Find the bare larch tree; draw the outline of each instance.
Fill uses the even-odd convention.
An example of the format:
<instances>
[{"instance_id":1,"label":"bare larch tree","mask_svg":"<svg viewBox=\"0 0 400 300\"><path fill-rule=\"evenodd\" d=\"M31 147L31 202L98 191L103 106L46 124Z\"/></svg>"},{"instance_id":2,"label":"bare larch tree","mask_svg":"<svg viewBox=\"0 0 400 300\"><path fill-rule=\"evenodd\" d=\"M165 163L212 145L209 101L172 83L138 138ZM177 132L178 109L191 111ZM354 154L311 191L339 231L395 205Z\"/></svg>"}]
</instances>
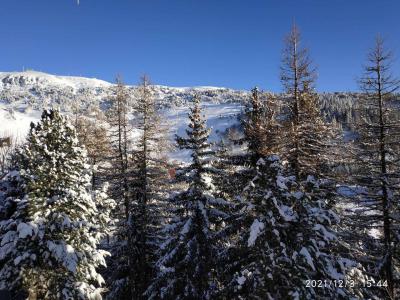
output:
<instances>
[{"instance_id":1,"label":"bare larch tree","mask_svg":"<svg viewBox=\"0 0 400 300\"><path fill-rule=\"evenodd\" d=\"M307 48L302 47L301 42L301 35L296 25L294 24L291 31L285 39L285 44L282 57L281 72L281 80L284 87L285 91L289 97L289 117L286 121L289 133L287 144L288 158L291 166L295 174L299 177L300 171L299 156L301 155L299 150L298 129L300 121L300 104L301 95L312 90L316 79L316 71L309 56L309 52Z\"/></svg>"},{"instance_id":2,"label":"bare larch tree","mask_svg":"<svg viewBox=\"0 0 400 300\"><path fill-rule=\"evenodd\" d=\"M364 241L369 237L367 256L374 264L368 268L375 277L387 281L387 286L384 290L385 296L391 299L398 299L399 293L396 289L395 269L399 268L399 258L396 252L399 242L399 221L398 217L399 211L399 156L398 147L400 140L399 125L395 118L395 109L394 93L400 89L400 81L391 75L391 68L393 64L392 53L385 49L384 42L381 37L377 37L374 48L369 53L363 75L360 80L360 86L363 92L363 96L360 100L360 120L357 130L359 134L358 150L356 157L359 163L359 169L354 176L359 184L365 186L368 191L361 198L364 211L359 217L360 226L369 232L364 236Z\"/></svg>"},{"instance_id":3,"label":"bare larch tree","mask_svg":"<svg viewBox=\"0 0 400 300\"><path fill-rule=\"evenodd\" d=\"M130 283L129 279L132 268L133 261L129 247L131 243L131 236L127 227L129 223L131 204L131 190L130 186L131 174L131 164L129 160L129 155L132 143L131 138L132 129L129 122L130 102L129 96L127 90L120 77L117 77L114 94L111 102L111 106L107 113L107 120L110 128L109 132L111 144L111 150L110 163L111 169L109 173L112 197L117 200L117 207L114 217L119 220L116 230L116 241L112 245L112 256L109 265L112 274L109 274L111 284L110 288L110 292L107 299L131 299L130 290Z\"/></svg>"},{"instance_id":4,"label":"bare larch tree","mask_svg":"<svg viewBox=\"0 0 400 300\"><path fill-rule=\"evenodd\" d=\"M161 116L158 110L156 100L153 95L153 88L148 77L144 75L136 91L135 102L133 108L133 127L140 132L138 139L135 143L132 154L132 189L133 193L132 198L132 206L130 212L131 217L129 226L132 243L131 247L133 262L130 279L131 283L132 295L134 299L146 299L143 295L150 283L154 272L153 268L158 241L157 234L161 224L165 192L169 189L166 188L167 172L168 169L165 157L167 146L167 138L166 125Z\"/></svg>"}]
</instances>

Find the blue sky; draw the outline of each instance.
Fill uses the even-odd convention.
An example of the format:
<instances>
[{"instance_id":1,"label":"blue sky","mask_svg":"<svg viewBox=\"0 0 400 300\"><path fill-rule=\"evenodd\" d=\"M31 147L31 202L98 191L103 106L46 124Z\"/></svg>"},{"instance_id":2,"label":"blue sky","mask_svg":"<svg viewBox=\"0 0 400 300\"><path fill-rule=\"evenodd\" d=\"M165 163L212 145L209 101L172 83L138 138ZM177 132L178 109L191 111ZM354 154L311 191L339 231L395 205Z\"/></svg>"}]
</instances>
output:
<instances>
[{"instance_id":1,"label":"blue sky","mask_svg":"<svg viewBox=\"0 0 400 300\"><path fill-rule=\"evenodd\" d=\"M266 90L280 91L279 68L284 36L289 30L294 19L302 31L304 43L309 47L319 73L318 91L340 91L357 90L355 79L359 75L368 50L372 45L376 34L381 33L396 55L400 57L400 27L399 23L400 1L396 0L189 0L80 0L80 6L73 0L1 0L0 19L0 71L19 71L26 68L57 74L93 77L112 81L119 72L128 84L135 84L142 73L149 74L154 83L175 86L189 86L208 85L247 89L256 85ZM396 61L394 73L400 74L400 62Z\"/></svg>"}]
</instances>

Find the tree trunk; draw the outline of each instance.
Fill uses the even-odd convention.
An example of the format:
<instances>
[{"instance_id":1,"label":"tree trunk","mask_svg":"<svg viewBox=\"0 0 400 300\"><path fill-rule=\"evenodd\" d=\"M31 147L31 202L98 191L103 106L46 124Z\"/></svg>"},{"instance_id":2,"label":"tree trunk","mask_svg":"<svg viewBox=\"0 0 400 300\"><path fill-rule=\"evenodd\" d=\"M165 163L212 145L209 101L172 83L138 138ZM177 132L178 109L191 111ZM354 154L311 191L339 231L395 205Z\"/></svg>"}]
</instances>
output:
<instances>
[{"instance_id":1,"label":"tree trunk","mask_svg":"<svg viewBox=\"0 0 400 300\"><path fill-rule=\"evenodd\" d=\"M380 66L378 62L377 72L378 78L378 91L379 109L380 131L380 154L382 189L382 197L384 232L385 256L384 268L385 276L388 282L388 292L390 297L393 298L394 294L394 284L393 280L392 259L391 231L390 208L390 200L388 197L388 191L386 153L385 123L383 113L383 102L381 82Z\"/></svg>"}]
</instances>

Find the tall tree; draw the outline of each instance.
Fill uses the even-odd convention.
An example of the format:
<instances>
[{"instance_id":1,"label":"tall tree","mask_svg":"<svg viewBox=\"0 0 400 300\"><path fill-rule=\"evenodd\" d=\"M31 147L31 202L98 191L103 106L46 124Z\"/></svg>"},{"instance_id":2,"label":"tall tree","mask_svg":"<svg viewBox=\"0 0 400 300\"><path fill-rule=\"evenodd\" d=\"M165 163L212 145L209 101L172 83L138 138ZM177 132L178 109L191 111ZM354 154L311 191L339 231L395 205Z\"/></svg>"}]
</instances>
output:
<instances>
[{"instance_id":1,"label":"tall tree","mask_svg":"<svg viewBox=\"0 0 400 300\"><path fill-rule=\"evenodd\" d=\"M129 96L120 76L116 78L115 95L112 100L112 104L107 114L108 120L110 127L110 135L113 151L113 175L116 187L114 190L116 199L122 199L122 205L126 221L129 217L130 198L129 191L129 162L128 158L129 154L129 148L131 141L129 136L131 129L128 116L129 112Z\"/></svg>"},{"instance_id":2,"label":"tall tree","mask_svg":"<svg viewBox=\"0 0 400 300\"><path fill-rule=\"evenodd\" d=\"M377 37L374 48L370 51L364 73L360 81L360 85L363 91L363 96L360 103L360 111L361 117L357 130L359 134L357 155L358 165L358 170L354 176L358 183L368 189L361 197L361 206L365 208L358 217L361 227L368 230L363 238L365 242L369 238L368 248L369 260L375 262L369 269L373 275L387 281L386 296L392 299L398 298L400 294L398 290L398 274L395 270L400 266L399 257L396 248L399 242L398 228L400 224L397 217L399 213L399 179L398 147L400 140L398 123L395 117L394 94L400 87L400 81L391 75L392 59L392 53L386 50L382 39Z\"/></svg>"},{"instance_id":3,"label":"tall tree","mask_svg":"<svg viewBox=\"0 0 400 300\"><path fill-rule=\"evenodd\" d=\"M149 285L153 275L153 268L158 241L157 233L162 221L162 217L165 203L164 199L166 190L167 166L165 155L168 145L166 140L167 134L166 129L166 125L163 121L158 110L156 102L153 96L153 89L147 76L142 76L140 85L137 87L133 115L134 116L133 127L140 132L132 153L132 205L130 209L130 236L132 240L130 245L133 257L131 275L131 279L132 296L136 299L146 298L143 295Z\"/></svg>"},{"instance_id":4,"label":"tall tree","mask_svg":"<svg viewBox=\"0 0 400 300\"><path fill-rule=\"evenodd\" d=\"M13 203L13 210L8 212L10 218L0 221L1 259L0 284L2 288L17 290L21 288L29 292L30 299L84 299L101 298L103 279L96 269L105 263L106 252L97 248L105 232L109 219L109 213L112 203L103 192L92 194L90 172L87 162L85 149L80 147L74 129L59 111L44 111L40 122L36 125L32 123L26 144L17 151L15 159L18 167L7 176L17 185L18 192L7 196L6 202Z\"/></svg>"},{"instance_id":5,"label":"tall tree","mask_svg":"<svg viewBox=\"0 0 400 300\"><path fill-rule=\"evenodd\" d=\"M110 292L107 296L108 299L131 299L131 283L129 279L131 275L133 261L130 249L130 237L128 224L130 219L130 212L132 205L132 190L130 186L131 179L132 165L129 158L131 151L132 143L131 138L132 128L129 122L130 104L130 98L127 89L124 85L121 78L117 77L114 94L110 108L107 112L107 121L110 127L109 133L111 144L111 156L110 154L111 170L108 171L110 180L112 197L118 202L114 214L119 221L116 230L117 240L111 246L112 257L110 263L110 268L113 274L109 274L109 280L111 283Z\"/></svg>"},{"instance_id":6,"label":"tall tree","mask_svg":"<svg viewBox=\"0 0 400 300\"><path fill-rule=\"evenodd\" d=\"M281 69L281 80L286 92L290 98L289 99L289 116L286 121L288 128L287 144L288 152L288 158L294 172L298 177L300 174L300 164L299 159L301 152L299 145L298 128L301 121L300 117L301 111L301 98L302 94L307 93L312 89L316 79L316 72L309 56L309 52L307 48L302 47L301 42L302 42L300 33L296 25L294 24L289 34L285 39L285 46L283 51Z\"/></svg>"},{"instance_id":7,"label":"tall tree","mask_svg":"<svg viewBox=\"0 0 400 300\"><path fill-rule=\"evenodd\" d=\"M192 160L190 165L179 172L180 177L185 179L188 185L185 191L173 194L171 198L171 217L170 221L163 230L166 237L160 248L161 255L157 263L158 273L154 281L147 291L147 295L151 299L210 299L217 287L215 275L216 267L216 252L217 246L216 231L225 216L223 209L227 203L223 200L213 196L212 176L213 170L210 163L213 153L208 142L209 131L206 127L206 123L202 115L199 97L195 97L189 116L190 122L187 131L187 137L175 137L180 149L187 149L192 151Z\"/></svg>"},{"instance_id":8,"label":"tall tree","mask_svg":"<svg viewBox=\"0 0 400 300\"><path fill-rule=\"evenodd\" d=\"M291 31L285 39L285 46L283 53L281 68L281 80L287 93L292 97L293 101L291 108L292 117L294 122L298 122L299 114L299 102L301 93L313 87L316 79L316 71L312 65L312 61L309 56L309 50L301 45L302 41L300 32L296 24L293 24Z\"/></svg>"}]
</instances>

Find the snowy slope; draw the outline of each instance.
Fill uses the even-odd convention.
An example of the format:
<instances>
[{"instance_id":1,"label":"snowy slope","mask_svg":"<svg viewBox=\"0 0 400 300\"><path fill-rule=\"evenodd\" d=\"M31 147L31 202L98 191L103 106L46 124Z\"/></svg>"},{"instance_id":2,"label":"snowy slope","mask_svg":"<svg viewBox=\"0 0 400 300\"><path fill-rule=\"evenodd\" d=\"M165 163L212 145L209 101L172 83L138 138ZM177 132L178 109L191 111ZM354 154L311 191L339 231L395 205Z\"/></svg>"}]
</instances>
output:
<instances>
[{"instance_id":1,"label":"snowy slope","mask_svg":"<svg viewBox=\"0 0 400 300\"><path fill-rule=\"evenodd\" d=\"M238 123L238 115L242 109L242 105L239 103L224 103L220 104L210 103L204 103L202 105L204 114L207 120L207 126L211 128L210 141L213 142L217 142L224 137L223 136L227 129L233 125ZM172 139L175 134L181 136L187 135L185 131L189 122L188 117L189 109L186 105L181 107L171 109L167 109L163 112L171 126L170 134ZM180 161L189 161L189 151L177 151L170 153L170 159Z\"/></svg>"},{"instance_id":2,"label":"snowy slope","mask_svg":"<svg viewBox=\"0 0 400 300\"><path fill-rule=\"evenodd\" d=\"M0 72L0 80L2 84L0 88L8 88L14 86L29 87L27 86L44 85L51 86L55 88L59 87L60 88L70 87L76 90L83 88L110 87L112 84L105 81L92 78L77 77L67 76L58 76L40 72L29 70L31 71L19 72Z\"/></svg>"},{"instance_id":3,"label":"snowy slope","mask_svg":"<svg viewBox=\"0 0 400 300\"><path fill-rule=\"evenodd\" d=\"M43 109L55 107L67 114L71 114L73 110L80 109L83 113L97 108L106 111L115 92L114 84L99 79L67 76L58 76L35 71L26 71L24 72L0 72L0 136L12 134L22 137L28 132L30 122L38 120ZM213 127L211 139L215 141L226 128L237 122L236 115L240 112L243 102L249 98L249 92L225 88L205 86L201 87L169 87L156 84L153 88L153 96L169 121L172 121L171 138L174 133L183 134L187 121L188 108L195 94L199 95L202 100L209 126ZM324 93L320 95L323 113L329 121L333 115L347 121L346 116L352 114L353 106L356 95L349 93ZM135 99L136 86L127 86L127 90L132 99Z\"/></svg>"},{"instance_id":4,"label":"snowy slope","mask_svg":"<svg viewBox=\"0 0 400 300\"><path fill-rule=\"evenodd\" d=\"M26 135L30 123L39 120L42 110L51 107L57 107L67 114L71 114L72 109L78 106L83 112L92 107L97 107L103 110L107 109L114 94L114 84L101 80L81 77L59 76L33 71L24 72L0 72L0 136L13 135L22 138ZM248 96L248 92L215 87L171 87L156 85L153 89L153 94L166 118L171 126L170 131L172 139L175 134L183 135L185 131L190 103L195 94L200 95L203 101L204 110L209 126L213 128L211 139L216 141L226 129L237 121L237 115L241 109L241 105ZM134 100L136 86L127 86L130 95ZM187 154L176 154L175 160L187 160Z\"/></svg>"}]
</instances>

